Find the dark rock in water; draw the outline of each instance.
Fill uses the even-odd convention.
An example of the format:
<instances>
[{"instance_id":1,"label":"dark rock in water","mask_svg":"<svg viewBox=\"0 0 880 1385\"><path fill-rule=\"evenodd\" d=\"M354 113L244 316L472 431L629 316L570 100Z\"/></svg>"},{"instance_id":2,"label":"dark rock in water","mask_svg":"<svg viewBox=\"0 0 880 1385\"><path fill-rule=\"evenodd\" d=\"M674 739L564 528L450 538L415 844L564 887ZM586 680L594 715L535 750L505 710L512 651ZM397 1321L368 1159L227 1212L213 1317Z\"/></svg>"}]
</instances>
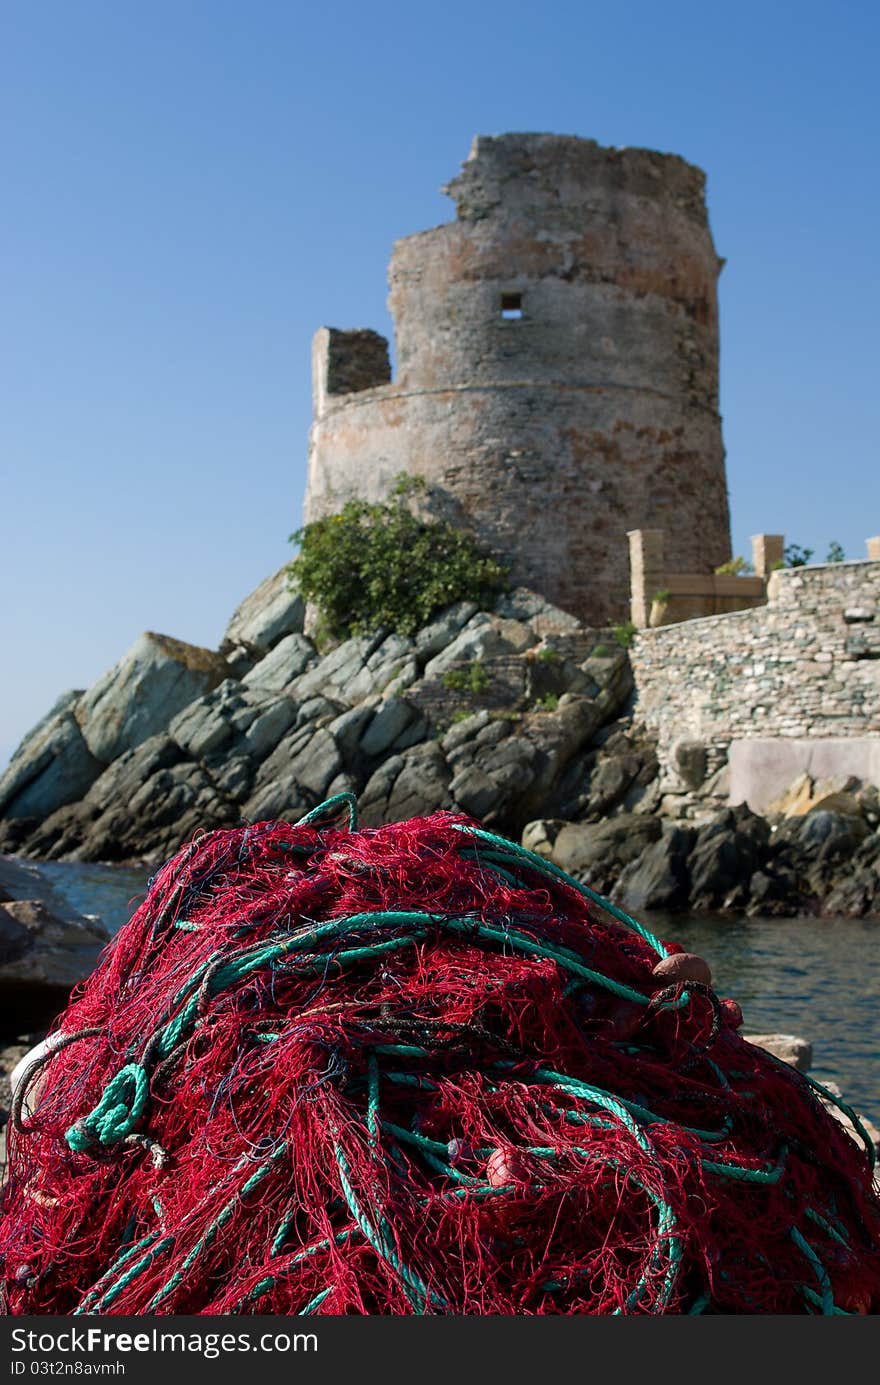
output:
<instances>
[{"instance_id":1,"label":"dark rock in water","mask_svg":"<svg viewBox=\"0 0 880 1385\"><path fill-rule=\"evenodd\" d=\"M644 909L673 909L687 904L689 881L687 862L695 837L695 830L685 827L674 827L645 849L638 858L623 869L611 896L632 914Z\"/></svg>"},{"instance_id":2,"label":"dark rock in water","mask_svg":"<svg viewBox=\"0 0 880 1385\"><path fill-rule=\"evenodd\" d=\"M746 901L746 884L763 863L766 856L770 834L769 825L743 805L733 808L725 809L699 828L687 864L690 881L689 902L695 908L740 905Z\"/></svg>"},{"instance_id":3,"label":"dark rock in water","mask_svg":"<svg viewBox=\"0 0 880 1385\"><path fill-rule=\"evenodd\" d=\"M73 986L93 970L100 953L109 941L109 934L99 922L79 916L67 906L62 917L40 900L17 899L0 905L0 1032L5 1036L16 1032L23 1022L36 1025L55 1016L65 1004Z\"/></svg>"},{"instance_id":4,"label":"dark rock in water","mask_svg":"<svg viewBox=\"0 0 880 1385\"><path fill-rule=\"evenodd\" d=\"M748 890L749 900L745 910L750 915L760 914L765 915L787 916L797 914L802 898L795 879L790 873L769 865L754 873L750 880Z\"/></svg>"}]
</instances>

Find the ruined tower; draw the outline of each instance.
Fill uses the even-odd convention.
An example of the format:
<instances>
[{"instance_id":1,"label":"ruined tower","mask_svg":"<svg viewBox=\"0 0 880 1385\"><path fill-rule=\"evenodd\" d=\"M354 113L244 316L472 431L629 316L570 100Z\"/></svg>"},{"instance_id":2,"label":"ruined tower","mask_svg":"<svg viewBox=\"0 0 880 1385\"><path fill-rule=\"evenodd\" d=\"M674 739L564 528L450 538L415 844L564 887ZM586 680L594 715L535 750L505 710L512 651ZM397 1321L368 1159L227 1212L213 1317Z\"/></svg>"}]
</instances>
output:
<instances>
[{"instance_id":1,"label":"ruined tower","mask_svg":"<svg viewBox=\"0 0 880 1385\"><path fill-rule=\"evenodd\" d=\"M644 527L665 530L667 553L678 571L709 572L730 557L729 518L718 397L717 277L720 267L708 224L702 171L678 157L646 150L603 148L591 140L543 133L477 137L460 174L444 189L457 203L457 220L395 242L389 273L389 304L395 327L397 370L392 382L385 339L373 332L320 328L313 349L314 408L305 520L337 510L351 496L382 499L400 470L423 476L439 490L451 514L512 561L512 575L593 625L627 619L629 608L628 531Z\"/></svg>"}]
</instances>

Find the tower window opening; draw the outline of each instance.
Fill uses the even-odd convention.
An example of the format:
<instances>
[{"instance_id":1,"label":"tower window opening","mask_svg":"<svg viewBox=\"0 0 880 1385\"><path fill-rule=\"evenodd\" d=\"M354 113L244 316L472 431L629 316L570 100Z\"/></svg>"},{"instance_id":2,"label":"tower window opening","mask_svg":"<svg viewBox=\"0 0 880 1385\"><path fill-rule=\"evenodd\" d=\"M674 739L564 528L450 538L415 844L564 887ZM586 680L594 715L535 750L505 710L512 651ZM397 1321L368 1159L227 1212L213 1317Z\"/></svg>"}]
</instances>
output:
<instances>
[{"instance_id":1,"label":"tower window opening","mask_svg":"<svg viewBox=\"0 0 880 1385\"><path fill-rule=\"evenodd\" d=\"M519 293L502 293L501 298L501 317L505 320L519 320L523 318L522 303L522 295Z\"/></svg>"}]
</instances>

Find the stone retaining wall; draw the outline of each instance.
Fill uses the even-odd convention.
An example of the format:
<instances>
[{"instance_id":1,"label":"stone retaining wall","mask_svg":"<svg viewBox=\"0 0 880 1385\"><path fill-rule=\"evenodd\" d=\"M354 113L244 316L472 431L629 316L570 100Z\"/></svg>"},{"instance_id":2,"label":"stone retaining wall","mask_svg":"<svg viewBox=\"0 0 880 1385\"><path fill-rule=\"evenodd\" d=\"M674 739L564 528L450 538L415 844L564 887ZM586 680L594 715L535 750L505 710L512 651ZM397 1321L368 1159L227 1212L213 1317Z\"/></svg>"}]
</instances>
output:
<instances>
[{"instance_id":1,"label":"stone retaining wall","mask_svg":"<svg viewBox=\"0 0 880 1385\"><path fill-rule=\"evenodd\" d=\"M864 779L880 783L880 561L862 561L774 571L769 578L767 606L640 632L631 649L637 696L636 717L657 735L664 790L670 795L701 792L743 800L758 810L813 761L822 742L822 773L853 773L854 741L865 742L855 754ZM726 766L729 759L737 766L736 785L732 787ZM760 755L746 743L759 740L766 744Z\"/></svg>"}]
</instances>

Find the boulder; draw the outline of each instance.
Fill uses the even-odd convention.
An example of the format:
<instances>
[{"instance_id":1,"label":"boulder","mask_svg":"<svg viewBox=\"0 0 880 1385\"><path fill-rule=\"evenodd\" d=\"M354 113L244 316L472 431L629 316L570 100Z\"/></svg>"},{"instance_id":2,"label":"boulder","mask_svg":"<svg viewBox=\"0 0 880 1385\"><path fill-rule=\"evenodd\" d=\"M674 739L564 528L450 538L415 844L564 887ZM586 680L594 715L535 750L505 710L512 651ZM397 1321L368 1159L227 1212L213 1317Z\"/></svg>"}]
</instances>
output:
<instances>
[{"instance_id":1,"label":"boulder","mask_svg":"<svg viewBox=\"0 0 880 1385\"><path fill-rule=\"evenodd\" d=\"M696 908L711 908L745 902L747 883L765 861L770 837L770 830L766 820L753 814L745 804L723 810L699 827L687 864L690 881L690 905Z\"/></svg>"},{"instance_id":2,"label":"boulder","mask_svg":"<svg viewBox=\"0 0 880 1385\"><path fill-rule=\"evenodd\" d=\"M581 624L577 617L555 606L544 597L526 587L517 587L501 596L496 603L495 611L500 617L528 624L532 631L540 638L560 634L572 633L581 629Z\"/></svg>"},{"instance_id":3,"label":"boulder","mask_svg":"<svg viewBox=\"0 0 880 1385\"><path fill-rule=\"evenodd\" d=\"M241 682L245 687L262 692L280 691L287 688L309 668L317 662L317 654L311 641L301 634L294 632L283 637L266 656L244 675Z\"/></svg>"},{"instance_id":4,"label":"boulder","mask_svg":"<svg viewBox=\"0 0 880 1385\"><path fill-rule=\"evenodd\" d=\"M424 677L428 680L438 679L457 664L479 660L483 661L500 656L521 653L538 643L538 636L527 626L516 620L478 611L449 644L425 664Z\"/></svg>"},{"instance_id":5,"label":"boulder","mask_svg":"<svg viewBox=\"0 0 880 1385\"><path fill-rule=\"evenodd\" d=\"M475 603L468 601L460 601L448 607L444 610L417 633L414 640L416 654L420 661L425 662L447 647L462 628L477 612L478 608Z\"/></svg>"},{"instance_id":6,"label":"boulder","mask_svg":"<svg viewBox=\"0 0 880 1385\"><path fill-rule=\"evenodd\" d=\"M65 804L74 802L84 794L103 769L103 763L89 750L74 715L81 693L69 692L62 696L47 715L31 730L16 750L0 781L0 814L8 818L43 818Z\"/></svg>"},{"instance_id":7,"label":"boulder","mask_svg":"<svg viewBox=\"0 0 880 1385\"><path fill-rule=\"evenodd\" d=\"M802 899L796 879L790 871L768 864L753 874L748 884L748 902L745 910L750 916L765 915L784 917L796 915L801 905Z\"/></svg>"},{"instance_id":8,"label":"boulder","mask_svg":"<svg viewBox=\"0 0 880 1385\"><path fill-rule=\"evenodd\" d=\"M635 914L648 909L669 910L684 906L687 902L689 882L687 860L696 835L693 829L676 826L663 833L662 837L647 846L638 857L622 870L611 896L628 911Z\"/></svg>"},{"instance_id":9,"label":"boulder","mask_svg":"<svg viewBox=\"0 0 880 1385\"><path fill-rule=\"evenodd\" d=\"M14 900L0 905L0 1023L7 1035L26 1023L38 1023L52 1018L64 1005L71 989L94 969L100 954L109 941L109 932L96 920L87 919L66 908L62 917L40 900Z\"/></svg>"},{"instance_id":10,"label":"boulder","mask_svg":"<svg viewBox=\"0 0 880 1385\"><path fill-rule=\"evenodd\" d=\"M548 859L552 856L553 846L560 830L566 825L563 820L555 819L536 819L526 824L521 836L521 844L525 849Z\"/></svg>"},{"instance_id":11,"label":"boulder","mask_svg":"<svg viewBox=\"0 0 880 1385\"><path fill-rule=\"evenodd\" d=\"M675 745L673 758L678 772L688 789L696 790L705 782L707 769L707 755L706 746L700 741L682 740Z\"/></svg>"},{"instance_id":12,"label":"boulder","mask_svg":"<svg viewBox=\"0 0 880 1385\"><path fill-rule=\"evenodd\" d=\"M371 777L363 791L360 801L360 816L364 825L371 826L386 822L400 821L412 816L423 816L439 810L453 808L453 803L449 792L450 770L437 742L428 741L383 761Z\"/></svg>"},{"instance_id":13,"label":"boulder","mask_svg":"<svg viewBox=\"0 0 880 1385\"><path fill-rule=\"evenodd\" d=\"M306 605L300 594L290 586L286 566L265 579L238 605L227 626L219 650L225 656L238 646L258 655L268 653L285 636L302 633Z\"/></svg>"},{"instance_id":14,"label":"boulder","mask_svg":"<svg viewBox=\"0 0 880 1385\"><path fill-rule=\"evenodd\" d=\"M76 708L76 717L89 750L98 760L109 763L154 735L166 730L171 720L191 702L218 685L230 674L223 657L211 651L151 632L145 632L122 659L84 694Z\"/></svg>"},{"instance_id":15,"label":"boulder","mask_svg":"<svg viewBox=\"0 0 880 1385\"><path fill-rule=\"evenodd\" d=\"M251 796L243 803L242 812L245 819L252 822L276 818L289 819L299 817L329 794L330 785L343 769L343 764L335 738L326 727L320 729L308 724L293 729L282 739L268 758L259 767Z\"/></svg>"},{"instance_id":16,"label":"boulder","mask_svg":"<svg viewBox=\"0 0 880 1385\"><path fill-rule=\"evenodd\" d=\"M375 708L375 714L359 739L358 748L362 755L371 760L395 750L402 750L422 739L427 730L427 721L404 699L394 696L386 699Z\"/></svg>"},{"instance_id":17,"label":"boulder","mask_svg":"<svg viewBox=\"0 0 880 1385\"><path fill-rule=\"evenodd\" d=\"M802 1072L808 1072L812 1063L813 1051L811 1042L797 1036L781 1033L770 1033L768 1034L742 1034L743 1039L752 1044L761 1047L782 1061Z\"/></svg>"},{"instance_id":18,"label":"boulder","mask_svg":"<svg viewBox=\"0 0 880 1385\"><path fill-rule=\"evenodd\" d=\"M234 719L249 708L245 687L236 679L226 679L211 691L191 702L169 722L168 734L185 753L197 759L219 751L230 744L236 733ZM244 722L238 722L238 729L244 731L249 723L247 716ZM256 705L251 714L256 716Z\"/></svg>"},{"instance_id":19,"label":"boulder","mask_svg":"<svg viewBox=\"0 0 880 1385\"><path fill-rule=\"evenodd\" d=\"M349 707L379 693L399 691L417 678L418 672L413 641L400 635L378 633L373 635L354 637L338 645L292 683L287 691L300 702L319 694L330 697Z\"/></svg>"},{"instance_id":20,"label":"boulder","mask_svg":"<svg viewBox=\"0 0 880 1385\"><path fill-rule=\"evenodd\" d=\"M623 814L594 824L570 823L562 827L554 843L551 859L564 870L573 875L582 877L591 883L616 880L621 868L640 856L646 847L660 838L662 829L658 819L647 816L627 815Z\"/></svg>"}]
</instances>

